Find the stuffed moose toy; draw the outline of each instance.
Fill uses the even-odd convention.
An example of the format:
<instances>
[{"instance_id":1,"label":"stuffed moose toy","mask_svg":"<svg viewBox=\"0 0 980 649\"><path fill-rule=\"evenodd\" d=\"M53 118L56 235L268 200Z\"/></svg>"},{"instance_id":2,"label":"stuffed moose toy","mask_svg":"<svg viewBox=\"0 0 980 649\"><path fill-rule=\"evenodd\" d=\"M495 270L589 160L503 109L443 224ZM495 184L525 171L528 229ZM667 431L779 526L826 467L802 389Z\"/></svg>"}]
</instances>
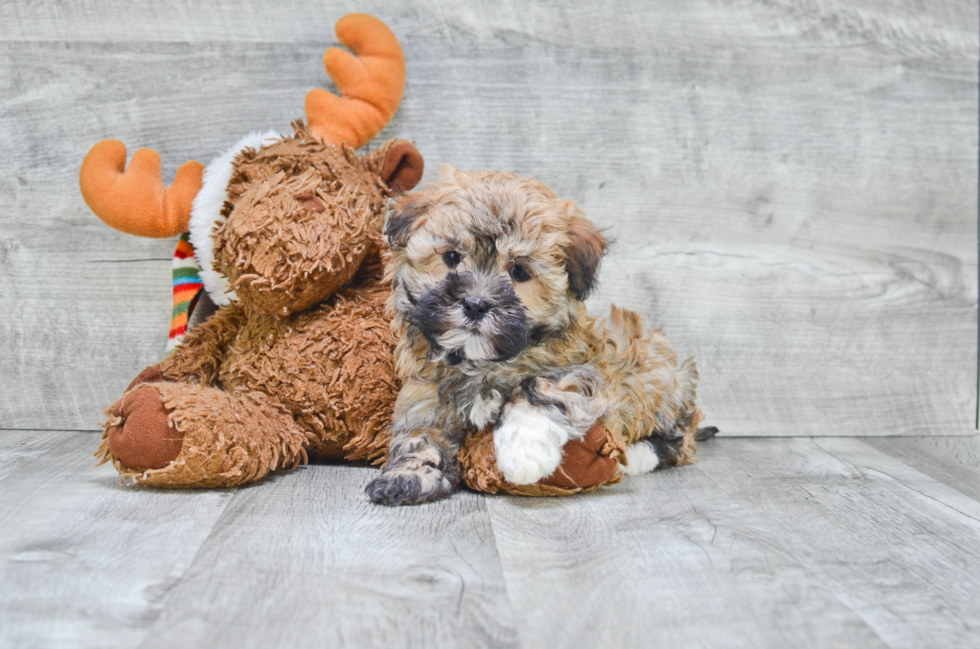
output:
<instances>
[{"instance_id":1,"label":"stuffed moose toy","mask_svg":"<svg viewBox=\"0 0 980 649\"><path fill-rule=\"evenodd\" d=\"M354 152L378 134L396 112L405 86L405 60L399 43L388 27L373 17L351 13L336 24L337 39L354 52L328 48L323 61L342 96L317 88L306 96L306 122L293 122L293 135L251 133L205 167L194 160L181 166L169 188L162 184L159 154L139 149L126 169L127 148L118 140L99 141L86 156L80 172L80 189L91 210L113 228L142 237L168 237L188 232L205 290L219 308L210 318L192 329L165 359L141 372L109 410L97 458L112 462L121 475L140 484L167 487L225 487L254 481L274 470L317 460L356 460L379 463L386 459L390 423L398 386L392 354L396 342L385 310L391 289L384 270L390 255L382 232L389 196L412 189L421 179L424 161L412 143L393 139L361 157ZM564 463L556 475L537 484L519 487L505 483L495 465L491 435L477 432L459 454L465 482L474 489L540 495L575 493L619 481L616 459L598 450L610 447L605 430L598 424L584 440L567 444Z\"/></svg>"}]
</instances>

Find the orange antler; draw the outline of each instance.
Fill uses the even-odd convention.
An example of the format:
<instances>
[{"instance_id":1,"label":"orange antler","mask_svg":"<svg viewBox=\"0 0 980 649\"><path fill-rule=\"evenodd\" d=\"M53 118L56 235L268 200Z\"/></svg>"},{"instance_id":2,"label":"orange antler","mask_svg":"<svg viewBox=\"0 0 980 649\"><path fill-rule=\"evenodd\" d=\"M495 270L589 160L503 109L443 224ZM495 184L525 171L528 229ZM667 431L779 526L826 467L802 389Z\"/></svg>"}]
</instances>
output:
<instances>
[{"instance_id":1,"label":"orange antler","mask_svg":"<svg viewBox=\"0 0 980 649\"><path fill-rule=\"evenodd\" d=\"M323 89L314 89L307 94L305 105L310 134L336 146L344 143L356 149L364 145L380 132L391 119L400 104L405 84L405 64L403 52L395 36L387 26L376 18L363 14L350 14L338 20L335 29L338 40L356 53L357 57L339 48L329 48L324 57L325 68L343 96L339 97Z\"/></svg>"},{"instance_id":2,"label":"orange antler","mask_svg":"<svg viewBox=\"0 0 980 649\"><path fill-rule=\"evenodd\" d=\"M168 189L162 183L159 154L150 149L140 149L135 153L128 169L124 168L128 151L121 141L109 139L96 143L85 157L80 172L80 186L83 197L92 211L109 226L126 233L144 237L157 238L169 237L186 231L190 215L192 201L202 186L203 164L191 160L180 166L173 183Z\"/></svg>"}]
</instances>

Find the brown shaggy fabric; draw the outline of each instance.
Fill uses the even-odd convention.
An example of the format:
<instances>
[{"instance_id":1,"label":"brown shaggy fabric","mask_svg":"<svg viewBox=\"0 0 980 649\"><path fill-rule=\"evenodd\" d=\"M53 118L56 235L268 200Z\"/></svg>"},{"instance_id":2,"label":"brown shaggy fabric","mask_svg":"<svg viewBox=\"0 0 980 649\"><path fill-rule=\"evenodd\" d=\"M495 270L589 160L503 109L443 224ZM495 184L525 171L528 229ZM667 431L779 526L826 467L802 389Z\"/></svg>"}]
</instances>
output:
<instances>
[{"instance_id":1,"label":"brown shaggy fabric","mask_svg":"<svg viewBox=\"0 0 980 649\"><path fill-rule=\"evenodd\" d=\"M622 480L622 474L618 469L618 464L625 461L625 448L609 431L597 423L588 432L582 441L569 441L563 449L562 462L555 474L534 484L528 485L514 485L504 479L496 464L492 428L469 436L458 454L466 486L476 491L532 496L561 496L594 491L602 486L616 484Z\"/></svg>"},{"instance_id":2,"label":"brown shaggy fabric","mask_svg":"<svg viewBox=\"0 0 980 649\"><path fill-rule=\"evenodd\" d=\"M389 292L388 284L375 276L347 286L318 307L283 318L254 311L249 318L240 303L223 308L189 334L175 352L157 366L168 382L151 384L163 393L177 430L186 432L184 447L176 461L146 474L113 457L122 474L145 484L175 487L229 486L260 478L268 471L306 459L306 453L316 459L384 461L388 444L388 429L396 393L392 353L395 341L383 309Z\"/></svg>"},{"instance_id":3,"label":"brown shaggy fabric","mask_svg":"<svg viewBox=\"0 0 980 649\"><path fill-rule=\"evenodd\" d=\"M236 336L239 330L247 320L247 312L237 302L218 310L204 322L189 331L180 345L175 348L171 354L155 365L168 381L191 383L203 386L218 386L218 375L225 349Z\"/></svg>"},{"instance_id":4,"label":"brown shaggy fabric","mask_svg":"<svg viewBox=\"0 0 980 649\"><path fill-rule=\"evenodd\" d=\"M299 122L294 136L258 150L245 150L236 161L225 209L227 220L215 233L215 267L233 279L238 298L191 331L169 357L142 372L133 383L140 386L122 399L127 408L134 394L158 408L152 430L142 423L148 410L118 409L110 414L99 456L142 484L175 487L229 486L254 480L279 467L294 466L308 457L383 462L387 452L392 412L398 388L394 376L393 350L396 342L385 310L391 284L383 276L388 253L381 233L388 191L381 177L391 151L402 157L413 146L393 140L360 159L350 147L332 148L308 137ZM169 439L169 464L160 448L148 457L139 447Z\"/></svg>"},{"instance_id":5,"label":"brown shaggy fabric","mask_svg":"<svg viewBox=\"0 0 980 649\"><path fill-rule=\"evenodd\" d=\"M308 436L296 425L292 415L272 402L267 395L257 392L245 392L233 395L221 390L186 384L164 382L145 385L137 389L159 392L159 399L168 410L170 423L184 437L178 457L164 467L142 470L127 466L110 451L107 430L99 453L103 460L110 459L124 478L134 478L139 484L175 487L226 487L253 481L278 468L293 467L306 460L304 448Z\"/></svg>"},{"instance_id":6,"label":"brown shaggy fabric","mask_svg":"<svg viewBox=\"0 0 980 649\"><path fill-rule=\"evenodd\" d=\"M381 229L386 205L386 187L377 174L367 169L352 148L330 146L308 136L299 122L295 135L258 150L245 149L235 162L235 170L229 184L229 200L223 212L227 219L217 230L214 241L216 266L227 277L240 299L269 314L286 315L306 309L350 280L370 249L371 233Z\"/></svg>"},{"instance_id":7,"label":"brown shaggy fabric","mask_svg":"<svg viewBox=\"0 0 980 649\"><path fill-rule=\"evenodd\" d=\"M284 318L255 313L241 329L222 360L219 382L227 391L257 390L273 396L296 417L298 424L329 444L324 449L339 446L344 449L343 457L352 460L380 460L387 450L388 430L397 389L393 377L393 349L395 341L384 313L384 304L390 289L386 283L376 279L360 286L345 288L320 307Z\"/></svg>"}]
</instances>

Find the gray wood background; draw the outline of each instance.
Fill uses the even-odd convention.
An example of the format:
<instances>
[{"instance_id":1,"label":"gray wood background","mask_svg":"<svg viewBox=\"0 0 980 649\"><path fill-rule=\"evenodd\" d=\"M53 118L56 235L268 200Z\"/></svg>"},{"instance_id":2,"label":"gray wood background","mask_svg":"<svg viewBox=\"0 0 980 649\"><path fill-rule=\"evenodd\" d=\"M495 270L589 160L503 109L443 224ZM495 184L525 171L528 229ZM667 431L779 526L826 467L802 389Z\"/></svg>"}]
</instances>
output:
<instances>
[{"instance_id":1,"label":"gray wood background","mask_svg":"<svg viewBox=\"0 0 980 649\"><path fill-rule=\"evenodd\" d=\"M697 356L703 377L701 393L709 421L730 435L865 435L962 434L974 429L977 394L977 7L975 2L664 1L627 3L291 3L0 3L0 306L5 349L0 358L0 427L89 430L134 374L160 356L169 318L169 241L142 240L111 231L89 212L77 191L77 168L91 144L107 136L160 151L168 180L178 165L191 157L205 161L252 129L282 128L301 115L305 91L329 83L319 61L339 16L356 9L383 16L405 45L409 78L401 111L382 135L414 139L428 160L428 178L439 165L506 169L540 178L619 238L604 267L595 309L613 302L637 310L666 331L681 354Z\"/></svg>"},{"instance_id":2,"label":"gray wood background","mask_svg":"<svg viewBox=\"0 0 980 649\"><path fill-rule=\"evenodd\" d=\"M809 647L974 648L980 633L980 439L975 432L977 344L978 6L968 0L725 0L401 2L160 2L0 2L0 355L0 647L649 647ZM169 318L171 241L141 240L112 231L89 213L77 190L77 166L92 143L108 136L161 152L167 180L185 159L207 160L251 130L289 127L310 88L330 84L319 62L338 18L354 10L385 19L403 42L409 82L401 110L381 137L413 138L428 160L428 178L439 165L507 169L542 179L619 237L605 264L596 310L614 302L640 311L701 365L703 409L728 438L703 445L697 465L633 478L589 496L550 500L461 494L411 510L371 506L362 492L375 468L310 465L241 489L177 492L121 486L111 467L92 468L99 414L140 369L162 356Z\"/></svg>"},{"instance_id":3,"label":"gray wood background","mask_svg":"<svg viewBox=\"0 0 980 649\"><path fill-rule=\"evenodd\" d=\"M141 240L112 231L89 212L77 190L77 167L91 144L107 136L160 151L167 180L187 158L206 161L250 130L289 127L310 88L331 85L319 62L339 16L356 9L384 17L402 41L408 62L408 85L400 112L381 137L413 138L428 161L428 178L439 165L505 169L540 178L619 238L603 269L595 309L615 303L637 310L666 332L681 354L698 357L705 413L728 436L965 434L974 429L977 397L977 4L969 1L693 0L689 2L334 2L10 2L0 3L0 325L0 428L93 429L101 411L142 367L160 358L169 318L169 241Z\"/></svg>"}]
</instances>

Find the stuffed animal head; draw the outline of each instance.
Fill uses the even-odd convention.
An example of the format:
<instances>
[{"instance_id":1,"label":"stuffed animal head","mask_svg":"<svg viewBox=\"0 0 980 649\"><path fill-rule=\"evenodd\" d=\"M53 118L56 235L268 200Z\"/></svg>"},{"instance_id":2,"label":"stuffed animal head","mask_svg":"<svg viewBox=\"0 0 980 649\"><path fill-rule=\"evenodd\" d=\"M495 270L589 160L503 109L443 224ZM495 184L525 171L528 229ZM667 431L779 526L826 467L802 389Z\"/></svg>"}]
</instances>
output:
<instances>
[{"instance_id":1,"label":"stuffed animal head","mask_svg":"<svg viewBox=\"0 0 980 649\"><path fill-rule=\"evenodd\" d=\"M306 101L307 126L296 121L292 137L271 132L250 134L206 167L194 161L182 165L169 189L162 184L159 155L148 149L139 149L126 170L126 147L116 139L97 143L85 158L80 174L81 193L92 210L110 226L137 236L166 237L189 231L205 287L218 306L237 298L243 306L277 316L303 310L325 299L354 276L373 245L379 240L388 196L414 187L421 178L424 162L412 143L391 140L375 151L359 157L354 151L378 134L396 112L404 90L405 66L400 44L388 28L377 19L359 13L343 17L336 25L337 39L357 54L330 47L323 61L343 97L318 89L309 92Z\"/></svg>"},{"instance_id":2,"label":"stuffed animal head","mask_svg":"<svg viewBox=\"0 0 980 649\"><path fill-rule=\"evenodd\" d=\"M232 160L232 174L219 204L204 205L204 200L195 202L190 223L192 238L199 251L211 246L214 270L223 277L242 305L275 315L285 315L306 309L330 296L336 289L350 281L373 246L376 251L382 246L381 231L389 193L417 183L422 167L421 157L411 144L390 140L378 150L359 158L349 146L331 146L309 135L298 122L294 134L257 149L246 147ZM197 233L199 225L207 231Z\"/></svg>"}]
</instances>

